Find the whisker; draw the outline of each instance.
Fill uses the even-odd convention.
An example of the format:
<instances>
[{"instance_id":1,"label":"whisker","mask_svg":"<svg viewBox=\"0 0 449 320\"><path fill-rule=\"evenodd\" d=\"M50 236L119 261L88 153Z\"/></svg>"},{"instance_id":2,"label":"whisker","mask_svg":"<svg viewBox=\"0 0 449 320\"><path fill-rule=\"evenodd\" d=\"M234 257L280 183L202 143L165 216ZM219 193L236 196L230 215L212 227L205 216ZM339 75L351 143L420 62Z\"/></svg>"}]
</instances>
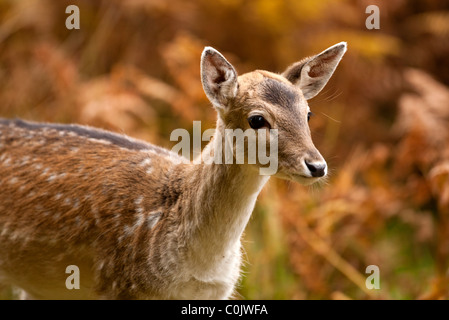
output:
<instances>
[{"instance_id":1,"label":"whisker","mask_svg":"<svg viewBox=\"0 0 449 320\"><path fill-rule=\"evenodd\" d=\"M337 123L341 123L341 121L337 120L326 114L322 112L320 113L333 121Z\"/></svg>"},{"instance_id":2,"label":"whisker","mask_svg":"<svg viewBox=\"0 0 449 320\"><path fill-rule=\"evenodd\" d=\"M335 99L339 97L343 92L344 91L338 90L337 90L329 96L325 98L324 97L324 101L330 101Z\"/></svg>"}]
</instances>

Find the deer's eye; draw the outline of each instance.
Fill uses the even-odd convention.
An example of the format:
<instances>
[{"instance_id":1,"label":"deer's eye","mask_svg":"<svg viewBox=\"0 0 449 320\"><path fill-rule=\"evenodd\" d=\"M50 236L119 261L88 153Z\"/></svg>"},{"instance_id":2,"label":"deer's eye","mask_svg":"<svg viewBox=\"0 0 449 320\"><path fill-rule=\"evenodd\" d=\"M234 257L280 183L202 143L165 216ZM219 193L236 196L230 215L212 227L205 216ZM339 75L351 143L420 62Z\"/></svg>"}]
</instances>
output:
<instances>
[{"instance_id":1,"label":"deer's eye","mask_svg":"<svg viewBox=\"0 0 449 320\"><path fill-rule=\"evenodd\" d=\"M311 112L308 112L307 116L307 120L309 123L310 118L315 115Z\"/></svg>"},{"instance_id":2,"label":"deer's eye","mask_svg":"<svg viewBox=\"0 0 449 320\"><path fill-rule=\"evenodd\" d=\"M255 115L248 118L248 122L252 129L259 129L265 127L269 128L270 126L268 122L266 121L264 117L259 115Z\"/></svg>"}]
</instances>

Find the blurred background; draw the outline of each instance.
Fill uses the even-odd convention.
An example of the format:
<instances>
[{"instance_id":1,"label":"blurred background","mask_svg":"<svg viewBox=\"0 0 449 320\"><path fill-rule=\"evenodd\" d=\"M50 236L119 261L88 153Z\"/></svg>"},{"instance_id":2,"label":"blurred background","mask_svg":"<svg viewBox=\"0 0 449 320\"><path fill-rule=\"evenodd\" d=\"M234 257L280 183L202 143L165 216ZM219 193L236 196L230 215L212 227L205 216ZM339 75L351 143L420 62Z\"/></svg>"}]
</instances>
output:
<instances>
[{"instance_id":1,"label":"blurred background","mask_svg":"<svg viewBox=\"0 0 449 320\"><path fill-rule=\"evenodd\" d=\"M202 130L214 127L216 115L202 90L199 74L200 53L205 45L213 46L228 58L240 74L257 69L281 72L290 64L307 56L315 54L340 41L348 41L348 51L325 89L308 103L315 115L310 122L314 142L328 162L331 171L328 183L320 187L306 187L272 178L260 196L244 237L245 259L244 274L236 299L449 299L449 3L436 0L318 0L310 1L288 0L198 0L194 1L176 0L82 0L0 0L0 117L17 117L37 121L86 124L124 133L170 149L176 142L169 142L170 132L177 128L192 129L192 120L202 120ZM73 4L80 8L80 30L69 30L65 27L66 7ZM365 27L366 7L373 4L380 8L380 30L369 30ZM378 265L380 272L380 289L367 290L365 269L370 265ZM3 287L0 297L4 299L14 298L14 291Z\"/></svg>"}]
</instances>

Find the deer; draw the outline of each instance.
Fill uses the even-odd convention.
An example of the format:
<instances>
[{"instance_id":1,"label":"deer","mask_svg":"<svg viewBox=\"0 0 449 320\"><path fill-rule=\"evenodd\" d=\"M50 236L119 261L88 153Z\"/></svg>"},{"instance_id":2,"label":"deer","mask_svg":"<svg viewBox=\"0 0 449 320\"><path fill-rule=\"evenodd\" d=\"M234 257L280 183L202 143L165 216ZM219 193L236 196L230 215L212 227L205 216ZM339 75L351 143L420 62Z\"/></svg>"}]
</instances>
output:
<instances>
[{"instance_id":1,"label":"deer","mask_svg":"<svg viewBox=\"0 0 449 320\"><path fill-rule=\"evenodd\" d=\"M257 70L239 75L231 63L215 48L205 47L201 56L200 70L203 90L217 113L215 133L200 154L214 154L224 147L219 137L227 129L266 131L266 139L257 142L268 143L274 129L277 133L278 170L270 175L263 175L257 170L263 164L210 163L186 161L173 151L121 134L84 125L35 122L18 119L0 118L0 284L18 288L25 299L232 299L241 276L242 252L241 238L255 206L257 197L271 176L307 185L321 181L327 176L327 164L313 143L308 123L311 113L307 101L319 93L331 77L347 49L347 42L341 42L316 55L305 58L291 65L282 73ZM79 270L79 287L68 289L66 266L76 266Z\"/></svg>"}]
</instances>

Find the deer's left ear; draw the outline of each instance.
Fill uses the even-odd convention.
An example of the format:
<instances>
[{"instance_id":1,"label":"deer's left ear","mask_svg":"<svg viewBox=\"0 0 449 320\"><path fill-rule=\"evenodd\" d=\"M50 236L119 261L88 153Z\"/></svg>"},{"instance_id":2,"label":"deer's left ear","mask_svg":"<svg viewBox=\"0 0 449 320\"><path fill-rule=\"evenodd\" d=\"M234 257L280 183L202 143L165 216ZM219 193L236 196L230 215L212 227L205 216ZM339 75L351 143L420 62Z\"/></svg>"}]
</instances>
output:
<instances>
[{"instance_id":1,"label":"deer's left ear","mask_svg":"<svg viewBox=\"0 0 449 320\"><path fill-rule=\"evenodd\" d=\"M310 99L317 95L324 87L332 75L347 49L347 45L346 42L340 42L317 55L305 59L290 66L282 75L295 85L301 89L306 100Z\"/></svg>"}]
</instances>

